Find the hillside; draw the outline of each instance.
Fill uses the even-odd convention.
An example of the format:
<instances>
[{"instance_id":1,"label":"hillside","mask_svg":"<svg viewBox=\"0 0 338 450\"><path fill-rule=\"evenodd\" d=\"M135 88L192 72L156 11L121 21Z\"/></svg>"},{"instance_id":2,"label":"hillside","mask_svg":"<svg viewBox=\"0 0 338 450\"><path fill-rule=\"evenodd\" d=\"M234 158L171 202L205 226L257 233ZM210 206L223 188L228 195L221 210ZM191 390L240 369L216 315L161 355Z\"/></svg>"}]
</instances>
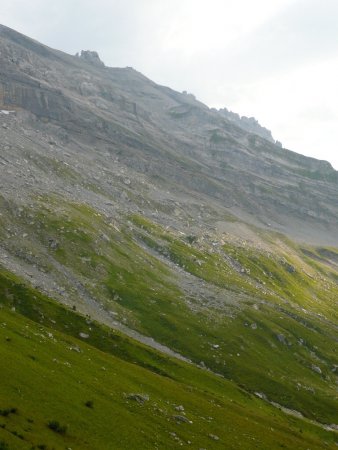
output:
<instances>
[{"instance_id":1,"label":"hillside","mask_svg":"<svg viewBox=\"0 0 338 450\"><path fill-rule=\"evenodd\" d=\"M329 163L298 155L240 127L190 96L158 85L131 68L107 68L93 51L71 56L49 48L6 27L0 26L0 327L3 377L0 409L18 409L2 417L0 437L11 448L70 448L74 449L173 448L188 444L190 448L297 449L333 448L337 435L337 376L338 214L338 175ZM69 427L63 435L48 428L48 420Z\"/></svg>"}]
</instances>

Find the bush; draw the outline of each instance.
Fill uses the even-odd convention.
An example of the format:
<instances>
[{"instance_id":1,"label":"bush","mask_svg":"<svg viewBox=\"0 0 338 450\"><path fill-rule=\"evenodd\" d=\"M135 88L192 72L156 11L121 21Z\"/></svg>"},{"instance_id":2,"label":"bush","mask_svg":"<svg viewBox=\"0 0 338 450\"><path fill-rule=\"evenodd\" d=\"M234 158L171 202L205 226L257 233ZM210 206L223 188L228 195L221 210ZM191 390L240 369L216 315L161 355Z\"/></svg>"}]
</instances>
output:
<instances>
[{"instance_id":1,"label":"bush","mask_svg":"<svg viewBox=\"0 0 338 450\"><path fill-rule=\"evenodd\" d=\"M9 414L16 414L17 412L17 408L8 408L6 409L1 410L0 408L0 416L4 416L5 417L9 416Z\"/></svg>"},{"instance_id":2,"label":"bush","mask_svg":"<svg viewBox=\"0 0 338 450\"><path fill-rule=\"evenodd\" d=\"M65 434L67 430L67 426L63 425L62 425L57 421L49 421L48 423L48 427L55 432L63 435L64 434Z\"/></svg>"},{"instance_id":3,"label":"bush","mask_svg":"<svg viewBox=\"0 0 338 450\"><path fill-rule=\"evenodd\" d=\"M9 450L9 448L6 442L2 441L0 441L0 450Z\"/></svg>"},{"instance_id":4,"label":"bush","mask_svg":"<svg viewBox=\"0 0 338 450\"><path fill-rule=\"evenodd\" d=\"M93 408L93 401L89 400L85 402L85 406L89 408Z\"/></svg>"},{"instance_id":5,"label":"bush","mask_svg":"<svg viewBox=\"0 0 338 450\"><path fill-rule=\"evenodd\" d=\"M194 235L189 235L185 237L187 238L186 239L190 245L191 244L196 243L198 241L198 237Z\"/></svg>"}]
</instances>

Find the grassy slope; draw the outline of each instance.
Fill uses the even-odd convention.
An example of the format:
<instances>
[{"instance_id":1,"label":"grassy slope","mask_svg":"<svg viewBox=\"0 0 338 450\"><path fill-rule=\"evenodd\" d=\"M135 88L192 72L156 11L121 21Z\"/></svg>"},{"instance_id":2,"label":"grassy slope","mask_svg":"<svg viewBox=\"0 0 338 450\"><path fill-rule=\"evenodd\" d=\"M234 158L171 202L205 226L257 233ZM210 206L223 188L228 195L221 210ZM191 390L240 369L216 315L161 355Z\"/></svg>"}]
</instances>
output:
<instances>
[{"instance_id":1,"label":"grassy slope","mask_svg":"<svg viewBox=\"0 0 338 450\"><path fill-rule=\"evenodd\" d=\"M87 319L67 310L33 290L24 286L12 275L1 272L0 355L2 362L0 390L1 410L16 408L17 412L0 416L0 439L11 449L53 448L58 449L70 448L74 449L177 448L188 444L190 448L269 449L312 449L329 448L333 445L334 435L304 421L284 414L243 391L230 382L198 368L167 358L101 326L91 322L88 341L93 345L75 338L80 331L88 330ZM53 420L68 428L64 435L52 431L46 424ZM149 400L142 405L127 397L132 393L148 394ZM192 423L179 423L172 416L184 414ZM176 405L184 405L184 413L175 410ZM88 400L93 401L93 409L84 405ZM208 435L217 435L219 440L215 440Z\"/></svg>"},{"instance_id":2,"label":"grassy slope","mask_svg":"<svg viewBox=\"0 0 338 450\"><path fill-rule=\"evenodd\" d=\"M41 256L35 260L46 271L53 271L49 257L55 259L70 269L82 282L93 296L101 300L107 309L114 311L131 326L180 352L198 363L202 361L213 370L234 381L250 392L264 392L270 399L301 412L306 416L324 423L337 423L337 409L334 366L338 364L334 344L337 340L335 322L337 317L335 306L337 295L337 268L332 265L334 250L300 248L278 235L264 236L270 243L273 250L268 252L231 242L224 243L215 250L211 245L195 243L189 244L186 239L164 230L159 226L140 216L131 216L129 225L117 231L105 218L86 206L47 199L33 209L19 211L14 207L7 208L7 215L2 217L4 230L10 222L16 224L16 239L24 232L33 237L30 244L37 254L48 253L48 259ZM225 288L230 295L245 295L239 306L233 308L230 315L224 306L209 308L201 306L195 312L186 304L185 297L168 266L155 256L160 255L212 286ZM144 360L161 373L163 366L142 354L135 360L144 365ZM26 244L19 247L22 255L31 258L31 251ZM16 244L12 238L6 240L7 248L12 252ZM59 243L57 249L50 248L48 243L50 238ZM153 255L138 245L140 240L151 249ZM244 273L233 268L230 260L244 269ZM68 317L63 317L57 324L72 322Z\"/></svg>"},{"instance_id":3,"label":"grassy slope","mask_svg":"<svg viewBox=\"0 0 338 450\"><path fill-rule=\"evenodd\" d=\"M216 311L209 322L204 321L202 335L194 332L192 345L188 348L187 341L180 342L177 350L206 362L207 366L231 379L235 380L249 390L262 390L273 400L300 411L305 415L327 423L337 421L337 398L334 384L336 377L334 370L337 363L336 343L337 339L336 325L337 321L336 300L338 293L337 284L329 278L328 267L322 267L322 272L314 271L301 259L298 247L285 239L272 253L232 243L222 244L218 252L210 251L207 246L190 245L181 238L171 237L140 217L134 217L133 221L141 230L140 236L145 243L192 274L214 285L222 287L235 293L246 293L248 297L232 317L222 316L222 311ZM243 269L235 271L228 263L229 258ZM271 242L276 243L282 236L271 236ZM219 349L211 351L211 344L219 344ZM320 367L321 375L315 371L314 367ZM195 263L202 260L202 264Z\"/></svg>"}]
</instances>

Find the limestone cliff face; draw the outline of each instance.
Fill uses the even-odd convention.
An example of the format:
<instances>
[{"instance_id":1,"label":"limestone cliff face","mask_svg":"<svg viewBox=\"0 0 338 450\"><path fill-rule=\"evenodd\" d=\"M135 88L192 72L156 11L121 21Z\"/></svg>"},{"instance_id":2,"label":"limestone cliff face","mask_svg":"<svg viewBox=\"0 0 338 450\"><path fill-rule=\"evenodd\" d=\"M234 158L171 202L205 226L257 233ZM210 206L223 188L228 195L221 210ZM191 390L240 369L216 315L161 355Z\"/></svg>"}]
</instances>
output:
<instances>
[{"instance_id":1,"label":"limestone cliff face","mask_svg":"<svg viewBox=\"0 0 338 450\"><path fill-rule=\"evenodd\" d=\"M16 79L10 76L8 78L4 76L0 85L0 108L12 110L27 110L39 117L44 117L53 120L67 120L70 116L71 109L70 104L60 91L54 90L43 86L39 83L29 79L21 78Z\"/></svg>"},{"instance_id":2,"label":"limestone cliff face","mask_svg":"<svg viewBox=\"0 0 338 450\"><path fill-rule=\"evenodd\" d=\"M233 122L238 126L249 132L257 135L269 141L274 144L277 142L273 139L271 131L264 127L260 125L258 121L253 117L240 116L240 115L231 111L230 112L227 108L218 109L220 114L224 115L224 117Z\"/></svg>"},{"instance_id":3,"label":"limestone cliff face","mask_svg":"<svg viewBox=\"0 0 338 450\"><path fill-rule=\"evenodd\" d=\"M10 29L0 26L0 110L15 110L18 114L11 138L11 149L6 153L4 144L1 149L2 155L10 162L17 148L16 156L20 158L19 145L28 145L32 152L46 144L45 154L50 152L48 141L67 143L58 146L58 157L62 159L76 150L78 159L89 161L101 158L107 170L114 172L117 160L123 169L123 179L141 178L148 188L143 194L145 203L150 195L165 203L171 198L179 198L184 205L185 210L195 214L192 204L201 202L212 205L218 217L230 213L239 219L263 227L268 226L305 240L313 240L322 236L329 242L338 242L338 176L329 163L302 156L276 145L270 135L249 131L220 112L209 108L196 100L193 96L179 93L155 83L131 68L106 68L95 52L84 52L80 56L71 56L49 48ZM92 166L88 163L76 168L82 177L90 177ZM22 188L12 173L12 178L7 174L7 181L19 195ZM54 190L65 189L64 181L59 185L55 179ZM30 143L23 144L23 129L30 138ZM37 177L43 186L46 174L42 172ZM131 210L135 207L131 195L127 204ZM48 140L34 133L37 128ZM7 129L2 142L10 137ZM67 164L79 165L75 159ZM108 183L104 190L110 195ZM106 183L102 178L95 183ZM38 182L34 189L39 190Z\"/></svg>"},{"instance_id":4,"label":"limestone cliff face","mask_svg":"<svg viewBox=\"0 0 338 450\"><path fill-rule=\"evenodd\" d=\"M103 67L104 67L104 64L101 60L97 52L95 51L86 50L82 50L79 56L78 54L75 56L78 56L88 62L96 66Z\"/></svg>"}]
</instances>

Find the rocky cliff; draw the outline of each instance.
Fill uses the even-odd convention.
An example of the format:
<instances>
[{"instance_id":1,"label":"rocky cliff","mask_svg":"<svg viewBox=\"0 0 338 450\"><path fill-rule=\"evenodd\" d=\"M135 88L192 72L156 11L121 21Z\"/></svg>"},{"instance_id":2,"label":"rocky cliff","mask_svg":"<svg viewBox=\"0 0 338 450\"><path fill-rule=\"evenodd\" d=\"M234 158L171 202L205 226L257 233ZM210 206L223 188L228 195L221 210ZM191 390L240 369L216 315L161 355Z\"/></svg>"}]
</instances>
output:
<instances>
[{"instance_id":1,"label":"rocky cliff","mask_svg":"<svg viewBox=\"0 0 338 450\"><path fill-rule=\"evenodd\" d=\"M146 177L145 182L155 186L160 202L168 202L175 194L186 199L185 209L194 218L195 212L190 205L192 199L199 195L203 202L210 203L220 216L226 212L260 226L268 226L301 239L336 242L336 219L338 212L336 198L338 187L337 174L328 163L305 157L275 145L267 131L262 138L257 133L257 126L251 131L246 130L242 119L240 125L225 114L211 109L191 97L156 84L131 68L108 68L102 65L96 52L82 52L80 57L74 57L48 48L3 26L0 30L0 109L15 111L21 127L28 130L33 122L48 139L57 143L58 152L52 157L65 158L63 154L81 147L78 154L99 157L106 168L114 171L117 158L128 178ZM16 144L17 137L12 136L11 151L2 150L3 157L11 161L15 152L19 150ZM14 173L9 181L15 192L18 183ZM91 167L83 167L81 176L90 178L88 171ZM39 135L29 140L38 139L39 146L46 145ZM43 185L46 175L42 172L37 176ZM3 143L11 132L3 130ZM18 133L17 125L13 125L12 133ZM95 138L95 153L90 147ZM60 146L63 141L68 141L68 147ZM302 222L304 226L301 233L299 227ZM168 187L173 192L167 195Z\"/></svg>"},{"instance_id":2,"label":"rocky cliff","mask_svg":"<svg viewBox=\"0 0 338 450\"><path fill-rule=\"evenodd\" d=\"M229 120L233 122L238 126L249 132L257 135L265 139L274 144L279 143L273 139L271 131L264 127L259 124L258 120L253 117L240 116L240 115L231 111L226 108L222 108L218 111Z\"/></svg>"}]
</instances>

